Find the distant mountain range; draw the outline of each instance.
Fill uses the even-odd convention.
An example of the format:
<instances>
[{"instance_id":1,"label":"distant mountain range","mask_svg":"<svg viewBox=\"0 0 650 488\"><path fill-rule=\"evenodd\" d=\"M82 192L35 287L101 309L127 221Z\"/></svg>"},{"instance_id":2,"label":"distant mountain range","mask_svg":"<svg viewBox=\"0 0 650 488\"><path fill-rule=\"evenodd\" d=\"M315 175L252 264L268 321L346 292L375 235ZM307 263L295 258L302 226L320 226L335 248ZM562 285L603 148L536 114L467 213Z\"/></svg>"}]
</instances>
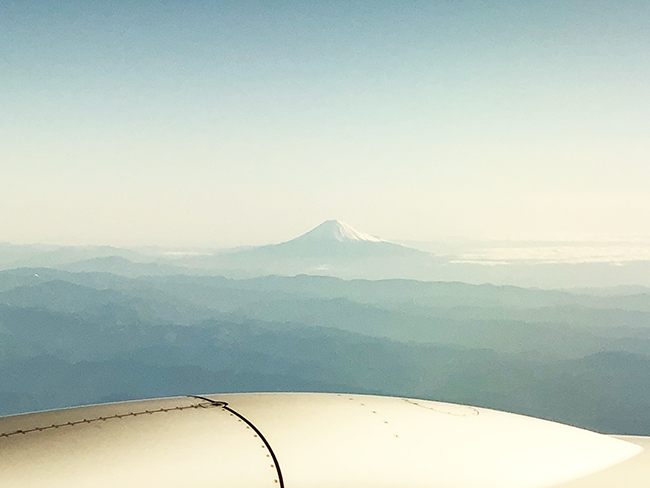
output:
<instances>
[{"instance_id":1,"label":"distant mountain range","mask_svg":"<svg viewBox=\"0 0 650 488\"><path fill-rule=\"evenodd\" d=\"M605 432L644 434L650 433L650 390L646 387L650 371L650 291L628 295L593 295L489 285L401 280L351 280L314 276L269 276L243 280L212 276L165 275L130 278L104 272L83 273L41 268L0 271L0 414L143 397L190 394L199 391L320 391L361 392L417 397L471 404L537 416Z\"/></svg>"},{"instance_id":2,"label":"distant mountain range","mask_svg":"<svg viewBox=\"0 0 650 488\"><path fill-rule=\"evenodd\" d=\"M346 279L411 279L427 281L459 281L477 284L484 283L549 288L639 286L650 286L650 261L565 263L484 263L456 260L453 255L436 255L379 238L357 230L337 220L328 220L302 235L278 244L232 249L166 252L162 248L124 249L107 246L63 247L34 245L22 246L0 243L0 269L49 267L76 272L107 272L131 277L161 275L216 275L237 278L246 278L273 274L291 276L302 274L330 276Z\"/></svg>"}]
</instances>

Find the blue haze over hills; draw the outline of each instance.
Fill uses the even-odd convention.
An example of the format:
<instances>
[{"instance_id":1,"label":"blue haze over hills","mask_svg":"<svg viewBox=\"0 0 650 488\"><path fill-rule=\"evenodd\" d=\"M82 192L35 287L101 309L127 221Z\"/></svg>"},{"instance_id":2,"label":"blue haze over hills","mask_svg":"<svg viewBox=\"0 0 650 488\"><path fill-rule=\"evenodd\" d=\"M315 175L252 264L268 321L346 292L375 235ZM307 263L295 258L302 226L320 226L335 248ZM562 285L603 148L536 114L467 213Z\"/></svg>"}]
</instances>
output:
<instances>
[{"instance_id":1,"label":"blue haze over hills","mask_svg":"<svg viewBox=\"0 0 650 488\"><path fill-rule=\"evenodd\" d=\"M122 399L219 391L351 391L418 397L473 404L547 418L605 432L650 434L648 378L650 374L650 289L632 281L628 287L561 290L403 279L368 280L362 273L406 273L420 266L445 267L444 258L372 237L336 221L328 221L306 234L281 244L204 255L154 255L118 248L75 248L5 247L0 275L0 414ZM359 274L353 280L326 275L346 272ZM41 267L12 267L16 262L49 264ZM310 270L310 274L295 274L294 270Z\"/></svg>"},{"instance_id":2,"label":"blue haze over hills","mask_svg":"<svg viewBox=\"0 0 650 488\"><path fill-rule=\"evenodd\" d=\"M459 281L477 284L486 283L546 288L650 287L650 261L638 248L643 249L644 242L636 243L633 252L607 260L540 260L502 259L496 263L492 258L468 259L462 244L446 245L442 253L416 249L366 234L336 220L328 220L299 237L277 244L228 249L180 249L150 248L130 249L107 246L23 246L0 244L0 269L20 267L52 267L72 271L92 271L116 273L128 276L172 274L208 274L235 277L249 277L273 274L286 275L308 274L333 276L345 279L401 279ZM559 243L552 243L546 253L553 253ZM544 243L534 242L529 246L535 250ZM571 250L580 250L580 243L572 243ZM590 242L584 245L591 250L595 244ZM517 243L519 254L524 243ZM488 256L492 248L484 247Z\"/></svg>"}]
</instances>

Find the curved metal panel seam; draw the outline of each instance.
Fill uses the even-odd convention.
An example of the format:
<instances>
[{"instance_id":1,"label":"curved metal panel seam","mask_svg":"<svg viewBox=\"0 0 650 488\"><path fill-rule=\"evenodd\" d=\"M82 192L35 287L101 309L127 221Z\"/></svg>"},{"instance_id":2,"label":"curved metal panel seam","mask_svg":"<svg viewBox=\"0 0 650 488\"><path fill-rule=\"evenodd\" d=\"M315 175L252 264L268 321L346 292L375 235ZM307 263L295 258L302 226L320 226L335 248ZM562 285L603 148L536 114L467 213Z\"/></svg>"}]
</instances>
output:
<instances>
[{"instance_id":1,"label":"curved metal panel seam","mask_svg":"<svg viewBox=\"0 0 650 488\"><path fill-rule=\"evenodd\" d=\"M200 396L192 395L190 397L210 402L214 406L218 406L236 416L242 421L246 423L260 438L269 452L274 464L278 477L277 481L280 488L284 488L284 482L279 462L269 442L262 433L251 421L235 410L228 406L228 402L219 401Z\"/></svg>"},{"instance_id":2,"label":"curved metal panel seam","mask_svg":"<svg viewBox=\"0 0 650 488\"><path fill-rule=\"evenodd\" d=\"M141 415L151 414L202 408L210 408L216 406L218 406L211 402L209 403L203 403L195 405L173 407L169 408L163 408L152 410L139 411L100 417L75 421L71 421L59 424L53 424L48 426L36 427L30 429L18 430L4 433L0 433L0 438L6 438L12 436L23 434L27 434L47 430L78 425L80 424L117 419L128 417L133 417Z\"/></svg>"}]
</instances>

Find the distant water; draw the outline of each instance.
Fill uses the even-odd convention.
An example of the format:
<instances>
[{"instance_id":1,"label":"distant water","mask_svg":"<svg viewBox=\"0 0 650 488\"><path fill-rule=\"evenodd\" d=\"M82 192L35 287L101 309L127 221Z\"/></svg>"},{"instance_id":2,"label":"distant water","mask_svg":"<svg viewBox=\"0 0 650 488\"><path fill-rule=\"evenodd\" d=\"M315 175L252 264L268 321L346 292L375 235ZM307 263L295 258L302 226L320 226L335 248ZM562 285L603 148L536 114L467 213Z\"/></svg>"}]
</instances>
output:
<instances>
[{"instance_id":1,"label":"distant water","mask_svg":"<svg viewBox=\"0 0 650 488\"><path fill-rule=\"evenodd\" d=\"M504 241L410 242L405 244L437 254L447 256L452 263L497 264L538 264L565 263L569 264L590 263L625 263L637 261L650 261L650 238L646 239L599 241L554 241L550 242L530 241Z\"/></svg>"}]
</instances>

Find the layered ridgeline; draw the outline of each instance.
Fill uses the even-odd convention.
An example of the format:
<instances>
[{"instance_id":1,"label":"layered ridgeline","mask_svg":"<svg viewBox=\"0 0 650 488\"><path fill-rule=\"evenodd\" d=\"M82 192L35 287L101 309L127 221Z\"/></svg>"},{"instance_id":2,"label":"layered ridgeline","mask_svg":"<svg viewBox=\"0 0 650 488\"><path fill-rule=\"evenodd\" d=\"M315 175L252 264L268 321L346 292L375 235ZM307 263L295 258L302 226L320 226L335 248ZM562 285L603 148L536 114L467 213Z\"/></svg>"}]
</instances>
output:
<instances>
[{"instance_id":1,"label":"layered ridgeline","mask_svg":"<svg viewBox=\"0 0 650 488\"><path fill-rule=\"evenodd\" d=\"M224 274L234 276L314 274L320 274L349 277L383 278L418 274L441 260L431 254L384 240L356 230L350 226L337 220L327 220L303 235L282 243L241 249L179 253L142 253L105 246L94 248L73 247L53 248L42 246L0 246L0 264L6 268L27 267L54 267L71 271L88 271L111 272L128 276L170 274Z\"/></svg>"},{"instance_id":2,"label":"layered ridgeline","mask_svg":"<svg viewBox=\"0 0 650 488\"><path fill-rule=\"evenodd\" d=\"M337 221L327 221L306 234L279 244L226 251L198 250L190 252L155 249L127 250L109 247L0 246L0 335L0 414L122 399L206 392L277 390L342 391L398 395L473 404L537 416L605 432L650 434L650 388L650 289L625 273L642 271L644 264L624 265L500 266L466 265L365 234ZM567 284L635 285L572 292L434 280L469 277L473 281L516 282L519 271L528 281L549 275ZM343 279L339 278L428 278L430 282L407 279Z\"/></svg>"},{"instance_id":3,"label":"layered ridgeline","mask_svg":"<svg viewBox=\"0 0 650 488\"><path fill-rule=\"evenodd\" d=\"M600 290L597 295L494 286L400 280L370 281L308 276L287 277L275 276L242 280L205 276L145 276L134 279L107 273L73 273L50 269L19 269L0 272L0 412L7 413L101 401L213 391L295 390L364 392L399 395L469 403L543 417L601 431L650 434L650 392L646 386L650 371L650 289L636 288L632 294Z\"/></svg>"},{"instance_id":4,"label":"layered ridgeline","mask_svg":"<svg viewBox=\"0 0 650 488\"><path fill-rule=\"evenodd\" d=\"M191 274L228 276L241 278L273 274L289 276L301 274L333 276L346 279L391 279L402 278L431 281L460 281L477 284L486 283L548 288L593 287L610 287L624 285L650 286L650 263L643 252L609 262L596 262L476 261L463 254L459 248L454 251L449 248L434 254L395 243L361 232L339 221L329 220L300 236L282 243L263 246L231 249L178 249L172 250L152 247L135 250L104 246L90 247L19 246L0 243L0 270L21 267L46 267L78 272L107 272L126 276ZM544 252L553 254L552 246Z\"/></svg>"}]
</instances>

